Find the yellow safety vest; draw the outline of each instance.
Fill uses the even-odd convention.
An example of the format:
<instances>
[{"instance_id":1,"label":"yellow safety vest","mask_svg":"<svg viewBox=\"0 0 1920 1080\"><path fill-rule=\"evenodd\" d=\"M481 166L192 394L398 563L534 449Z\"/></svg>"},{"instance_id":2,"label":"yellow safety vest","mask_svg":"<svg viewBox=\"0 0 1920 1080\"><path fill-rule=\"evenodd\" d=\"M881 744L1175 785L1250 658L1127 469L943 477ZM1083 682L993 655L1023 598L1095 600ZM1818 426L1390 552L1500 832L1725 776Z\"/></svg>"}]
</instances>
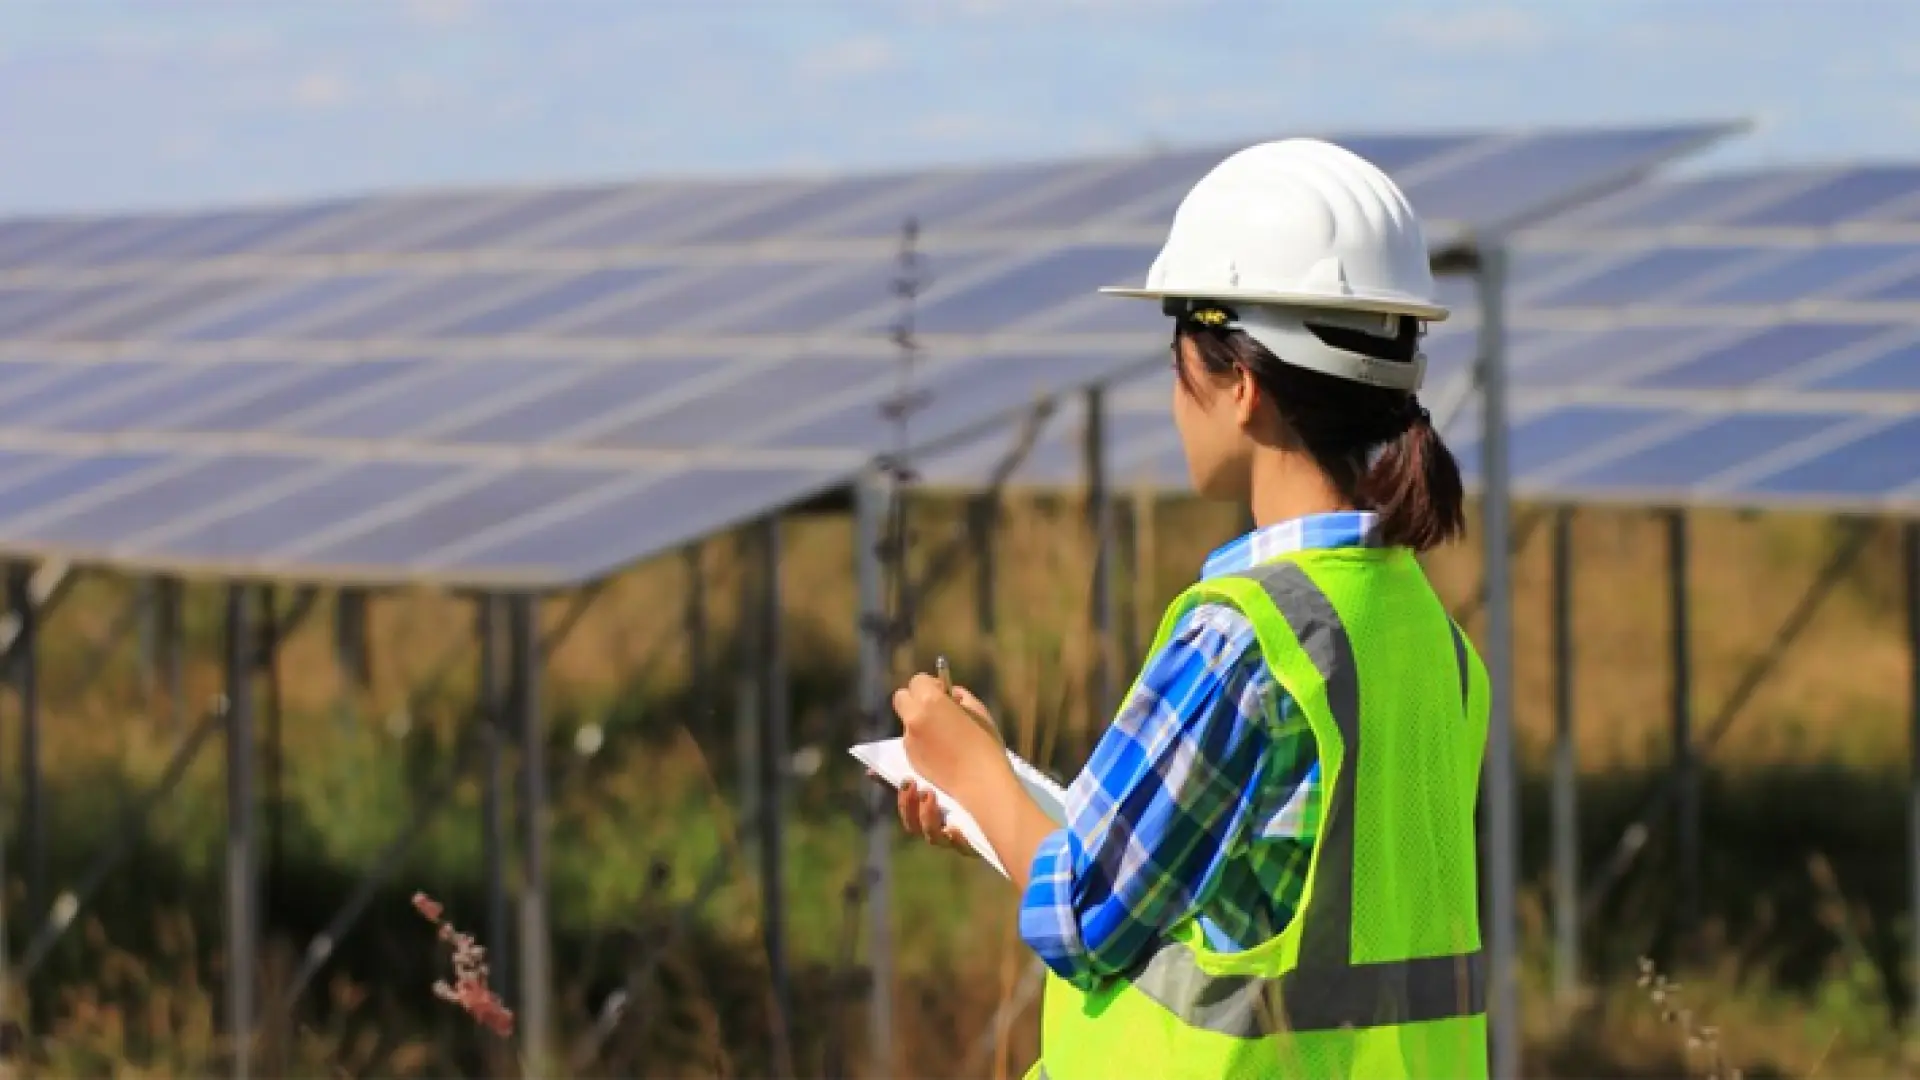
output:
<instances>
[{"instance_id":1,"label":"yellow safety vest","mask_svg":"<svg viewBox=\"0 0 1920 1080\"><path fill-rule=\"evenodd\" d=\"M1321 1077L1384 1080L1486 1076L1485 974L1478 921L1474 806L1489 715L1486 669L1406 548L1346 548L1303 551L1190 588L1171 604L1152 647L1160 649L1181 614L1199 602L1230 603L1250 620L1265 662L1310 723L1320 762L1326 812L1309 865L1301 907L1281 934L1243 953L1223 954L1210 949L1192 918L1175 927L1129 975L1086 994L1050 973L1043 1002L1041 1059L1027 1075L1052 1080Z\"/></svg>"}]
</instances>

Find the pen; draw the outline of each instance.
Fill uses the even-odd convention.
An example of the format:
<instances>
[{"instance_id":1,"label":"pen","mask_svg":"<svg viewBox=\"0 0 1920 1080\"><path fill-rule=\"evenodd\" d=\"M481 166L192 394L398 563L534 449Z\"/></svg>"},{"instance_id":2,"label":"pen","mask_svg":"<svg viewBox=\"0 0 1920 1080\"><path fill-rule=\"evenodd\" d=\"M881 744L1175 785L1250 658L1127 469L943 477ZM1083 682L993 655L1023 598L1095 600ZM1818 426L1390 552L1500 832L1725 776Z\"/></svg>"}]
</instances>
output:
<instances>
[{"instance_id":1,"label":"pen","mask_svg":"<svg viewBox=\"0 0 1920 1080\"><path fill-rule=\"evenodd\" d=\"M954 690L950 666L944 655L938 655L936 659L935 668L944 692L952 699ZM997 730L990 720L965 704L960 704L965 713L988 730L998 736Z\"/></svg>"}]
</instances>

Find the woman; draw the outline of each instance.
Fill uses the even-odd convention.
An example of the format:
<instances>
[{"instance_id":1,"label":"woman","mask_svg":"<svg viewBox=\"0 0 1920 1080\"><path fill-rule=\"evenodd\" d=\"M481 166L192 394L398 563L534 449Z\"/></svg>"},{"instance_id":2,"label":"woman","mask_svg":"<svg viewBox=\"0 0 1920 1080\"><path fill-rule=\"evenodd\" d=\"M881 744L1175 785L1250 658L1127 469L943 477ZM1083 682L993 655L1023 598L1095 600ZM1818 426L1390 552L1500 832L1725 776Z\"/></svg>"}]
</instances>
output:
<instances>
[{"instance_id":1,"label":"woman","mask_svg":"<svg viewBox=\"0 0 1920 1080\"><path fill-rule=\"evenodd\" d=\"M1448 313L1435 302L1422 228L1396 185L1365 160L1324 142L1291 140L1252 147L1223 161L1186 195L1144 288L1102 291L1160 300L1173 322L1173 411L1196 490L1249 505L1257 528L1212 554L1198 582L1173 601L1127 701L1068 792L1068 826L1060 829L1025 795L993 733L967 716L980 702L921 673L893 696L914 768L973 815L1021 893L1020 932L1049 968L1038 1074L1054 1080L1119 1077L1484 1077L1487 1067L1472 814L1489 711L1484 668L1426 580L1416 556L1464 530L1458 468L1418 402L1423 325ZM908 831L953 846L930 794L905 787L898 805Z\"/></svg>"}]
</instances>

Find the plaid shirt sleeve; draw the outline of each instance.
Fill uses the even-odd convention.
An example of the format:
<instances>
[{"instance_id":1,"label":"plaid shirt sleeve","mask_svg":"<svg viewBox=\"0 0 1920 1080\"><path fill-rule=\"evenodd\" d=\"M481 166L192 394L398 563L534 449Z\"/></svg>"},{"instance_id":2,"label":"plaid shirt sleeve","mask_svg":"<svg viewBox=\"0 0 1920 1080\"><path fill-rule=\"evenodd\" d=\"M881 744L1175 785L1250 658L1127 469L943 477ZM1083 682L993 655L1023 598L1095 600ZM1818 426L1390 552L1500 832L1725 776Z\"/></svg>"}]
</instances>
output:
<instances>
[{"instance_id":1,"label":"plaid shirt sleeve","mask_svg":"<svg viewBox=\"0 0 1920 1080\"><path fill-rule=\"evenodd\" d=\"M1067 792L1068 825L1041 843L1019 913L1020 935L1054 972L1084 990L1127 970L1165 930L1196 911L1228 934L1271 924L1271 918L1252 918L1248 906L1277 907L1289 919L1317 827L1317 761L1310 730L1265 666L1248 620L1229 605L1201 604L1185 614L1164 646L1148 660L1135 689ZM1255 843L1292 840L1290 854L1253 873L1227 873L1235 860L1245 860ZM1259 879L1253 888L1220 889L1224 875L1241 885Z\"/></svg>"}]
</instances>

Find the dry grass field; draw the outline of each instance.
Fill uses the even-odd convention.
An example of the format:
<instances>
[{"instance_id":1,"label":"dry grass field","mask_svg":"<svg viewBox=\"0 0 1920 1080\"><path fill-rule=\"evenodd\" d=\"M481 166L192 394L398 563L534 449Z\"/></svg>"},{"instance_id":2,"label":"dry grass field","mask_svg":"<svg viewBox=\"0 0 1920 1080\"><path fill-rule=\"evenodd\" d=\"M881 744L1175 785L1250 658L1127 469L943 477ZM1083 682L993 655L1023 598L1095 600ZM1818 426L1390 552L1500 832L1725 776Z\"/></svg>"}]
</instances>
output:
<instances>
[{"instance_id":1,"label":"dry grass field","mask_svg":"<svg viewBox=\"0 0 1920 1080\"><path fill-rule=\"evenodd\" d=\"M1672 940L1672 850L1663 828L1585 933L1586 995L1563 1006L1549 996L1545 771L1553 721L1547 529L1535 528L1516 562L1516 717L1525 764L1528 1054L1543 1076L1676 1075L1686 1064L1685 1039L1634 984L1637 956L1671 958L1689 1001L1748 1075L1892 1075L1905 1068L1896 1018L1909 1001L1905 819L1910 681L1894 526L1885 524L1705 761L1702 932L1689 943ZM603 587L553 656L544 687L554 775L553 903L567 1044L585 1075L757 1076L766 1070L767 981L756 948L760 912L742 830L729 684L737 676L735 547L723 537L702 546L713 676L696 686L682 629L687 563L674 556L638 568ZM417 887L444 899L463 929L482 923L477 786L446 780L473 693L472 605L459 597L397 592L373 604L373 686L354 693L335 670L325 601L282 651L278 668L280 768L261 782L269 800L269 991L392 836L417 814L431 822L290 1020L269 1025L270 1059L303 1075L437 1075L475 1069L487 1047L471 1026L432 999L433 943L404 900ZM71 884L110 838L131 835L131 855L82 912L34 986L33 1052L61 1075L182 1076L202 1072L219 1052L208 1032L217 988L222 792L216 739L176 795L137 830L121 816L127 800L158 776L177 728L125 643L97 671L90 658L130 586L102 578L81 585L47 626L42 662L50 867L56 889ZM849 696L854 640L852 557L846 519L822 514L785 524L785 621L800 761L788 838L798 1071L823 1076L840 1053L858 1067L864 1011L844 961L859 921L845 898L857 861L857 771L841 752L857 728ZM914 657L950 656L960 681L991 670L1005 720L1023 750L1070 771L1098 729L1087 707L1089 574L1081 508L1071 500L1009 499L996 542L998 629L989 639L977 630L971 562L933 589L918 614ZM1576 702L1584 864L1600 862L1670 757L1670 681L1662 525L1645 511L1591 510L1576 516ZM902 845L895 866L902 1075L1016 1075L1033 1053L1032 1011L1016 1019L1004 1053L976 1043L1022 970L1004 883L975 865ZM1694 721L1701 732L1815 575L1841 529L1823 518L1692 514ZM1128 639L1144 640L1163 605L1234 526L1227 509L1163 501L1116 574ZM203 703L219 683L219 591L197 586L189 595L187 701ZM636 963L649 972L622 1025L598 1048L579 1043L598 1005ZM1478 576L1477 537L1430 560L1435 581L1455 606L1470 607ZM935 550L960 528L959 506L930 498L915 510L916 552ZM733 855L732 873L691 921L674 916L714 860ZM558 596L542 612L555 626L570 602ZM17 875L8 927L18 956ZM0 746L19 745L11 708Z\"/></svg>"}]
</instances>

